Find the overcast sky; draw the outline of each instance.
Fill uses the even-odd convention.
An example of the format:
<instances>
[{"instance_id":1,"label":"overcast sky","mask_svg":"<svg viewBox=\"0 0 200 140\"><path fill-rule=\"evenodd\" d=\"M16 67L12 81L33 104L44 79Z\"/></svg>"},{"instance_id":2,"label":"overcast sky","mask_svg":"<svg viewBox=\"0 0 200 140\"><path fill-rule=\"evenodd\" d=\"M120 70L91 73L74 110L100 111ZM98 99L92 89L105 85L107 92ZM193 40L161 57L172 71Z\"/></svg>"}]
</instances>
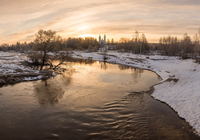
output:
<instances>
[{"instance_id":1,"label":"overcast sky","mask_svg":"<svg viewBox=\"0 0 200 140\"><path fill-rule=\"evenodd\" d=\"M57 31L59 35L66 38L69 37L75 37L86 34L96 37L100 34L106 34L108 39L113 38L118 41L120 37L126 37L131 38L135 31L136 30L145 34L149 42L158 42L160 37L169 35L181 37L186 32L192 37L197 31L200 26L200 0L0 0L0 43L13 43L25 41L29 42L34 40L36 32L40 29L46 30L51 29Z\"/></svg>"}]
</instances>

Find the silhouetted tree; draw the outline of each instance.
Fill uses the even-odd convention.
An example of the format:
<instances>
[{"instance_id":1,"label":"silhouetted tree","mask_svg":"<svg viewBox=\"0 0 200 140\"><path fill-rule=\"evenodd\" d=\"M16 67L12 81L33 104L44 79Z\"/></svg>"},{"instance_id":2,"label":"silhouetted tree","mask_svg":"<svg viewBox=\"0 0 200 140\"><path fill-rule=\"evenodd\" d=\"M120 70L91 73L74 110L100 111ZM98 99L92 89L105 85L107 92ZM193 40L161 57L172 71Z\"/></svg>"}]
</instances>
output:
<instances>
[{"instance_id":1,"label":"silhouetted tree","mask_svg":"<svg viewBox=\"0 0 200 140\"><path fill-rule=\"evenodd\" d=\"M41 29L35 34L36 38L34 41L35 45L33 49L33 50L38 51L40 51L42 55L42 62L40 70L42 70L44 65L47 60L47 53L50 52L55 52L60 50L59 42L61 39L61 37L56 35L56 32L51 30L45 31Z\"/></svg>"}]
</instances>

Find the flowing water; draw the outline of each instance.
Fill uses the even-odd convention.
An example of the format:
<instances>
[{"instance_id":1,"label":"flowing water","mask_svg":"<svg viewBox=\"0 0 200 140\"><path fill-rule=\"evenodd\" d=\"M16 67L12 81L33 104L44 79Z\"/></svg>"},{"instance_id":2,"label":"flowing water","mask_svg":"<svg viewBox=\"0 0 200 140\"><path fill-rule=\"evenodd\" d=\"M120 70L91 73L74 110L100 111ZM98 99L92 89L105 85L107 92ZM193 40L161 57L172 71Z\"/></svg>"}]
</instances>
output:
<instances>
[{"instance_id":1,"label":"flowing water","mask_svg":"<svg viewBox=\"0 0 200 140\"><path fill-rule=\"evenodd\" d=\"M78 140L87 139L85 140L94 139L167 139L200 139L193 132L192 128L184 120L179 118L175 112L165 104L152 98L149 94L145 93L151 86L158 83L161 79L153 72L141 69L118 65L97 62L91 63L71 63L72 67L68 66L68 70L62 74L48 80L46 87L44 81L34 81L21 83L0 88L0 140L26 140L45 139Z\"/></svg>"}]
</instances>

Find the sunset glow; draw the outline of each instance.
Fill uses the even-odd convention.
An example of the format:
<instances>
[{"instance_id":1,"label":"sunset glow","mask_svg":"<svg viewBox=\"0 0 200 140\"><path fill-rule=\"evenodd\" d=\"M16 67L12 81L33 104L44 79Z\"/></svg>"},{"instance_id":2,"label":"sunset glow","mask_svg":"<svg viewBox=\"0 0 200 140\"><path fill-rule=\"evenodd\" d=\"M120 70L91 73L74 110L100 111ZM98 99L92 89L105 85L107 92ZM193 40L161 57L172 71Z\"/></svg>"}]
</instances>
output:
<instances>
[{"instance_id":1,"label":"sunset glow","mask_svg":"<svg viewBox=\"0 0 200 140\"><path fill-rule=\"evenodd\" d=\"M50 29L58 32L58 34L65 38L78 36L82 37L91 36L98 37L99 34L107 34L108 39L114 38L116 41L123 37L131 38L135 30L142 32L144 32L149 42L158 42L159 37L169 35L181 37L186 31L191 37L195 34L200 25L199 26L200 21L199 17L200 9L199 10L200 1L196 0L178 0L174 1L170 0L149 0L134 1L126 0L123 1L119 0L110 0L109 2L106 0L96 1L98 0L91 1L87 0L83 1L75 0L72 1L68 0L56 0L52 1L46 0L21 0L17 1L13 0L1 0L0 3L1 12L0 17L0 43L13 43L26 41L29 42L34 40L34 34L40 29L46 30Z\"/></svg>"},{"instance_id":2,"label":"sunset glow","mask_svg":"<svg viewBox=\"0 0 200 140\"><path fill-rule=\"evenodd\" d=\"M85 34L77 36L83 38L88 37L92 37L96 38L96 36L94 35L88 34Z\"/></svg>"}]
</instances>

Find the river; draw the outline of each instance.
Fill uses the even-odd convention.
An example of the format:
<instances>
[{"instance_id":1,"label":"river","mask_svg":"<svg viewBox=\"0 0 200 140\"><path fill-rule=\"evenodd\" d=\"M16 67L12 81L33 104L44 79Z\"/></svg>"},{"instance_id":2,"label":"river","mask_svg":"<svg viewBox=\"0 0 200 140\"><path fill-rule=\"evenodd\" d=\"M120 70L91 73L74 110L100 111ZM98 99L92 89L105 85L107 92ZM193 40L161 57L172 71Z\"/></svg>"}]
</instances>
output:
<instances>
[{"instance_id":1,"label":"river","mask_svg":"<svg viewBox=\"0 0 200 140\"><path fill-rule=\"evenodd\" d=\"M62 74L48 79L46 87L44 81L33 81L10 85L0 88L0 113L0 139L5 140L14 140L55 139L59 139L63 140L70 139L142 139L200 139L193 132L193 130L185 120L181 119L170 107L163 103L152 98L150 94L146 93L150 87L161 81L161 78L153 72L141 69L121 65L117 65L100 62L94 62L82 61L84 62L70 63L65 66L69 69Z\"/></svg>"}]
</instances>

